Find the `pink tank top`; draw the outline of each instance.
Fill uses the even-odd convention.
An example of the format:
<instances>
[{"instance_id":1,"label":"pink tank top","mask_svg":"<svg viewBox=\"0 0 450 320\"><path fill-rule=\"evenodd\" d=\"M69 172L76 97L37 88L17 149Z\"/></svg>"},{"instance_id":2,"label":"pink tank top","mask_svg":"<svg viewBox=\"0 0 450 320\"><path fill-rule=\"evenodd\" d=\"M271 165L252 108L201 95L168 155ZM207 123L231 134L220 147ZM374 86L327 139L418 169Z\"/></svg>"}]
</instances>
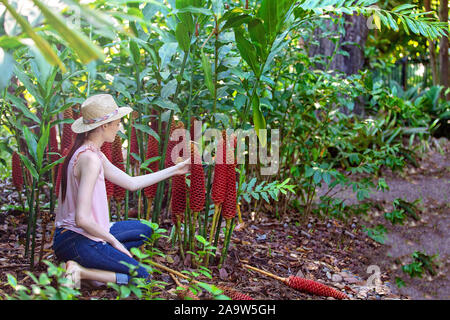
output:
<instances>
[{"instance_id":1,"label":"pink tank top","mask_svg":"<svg viewBox=\"0 0 450 320\"><path fill-rule=\"evenodd\" d=\"M67 182L66 197L63 203L61 199L63 193L59 191L58 204L56 211L55 224L57 228L61 227L81 234L95 241L104 241L101 239L93 236L89 234L83 229L77 226L75 220L75 215L77 204L76 202L79 185L79 180L74 174L74 167L79 156L82 152L89 151L96 153L102 161L106 158L104 154L91 145L81 145L74 153L67 168ZM102 166L92 193L92 205L91 210L92 216L99 226L108 232L110 228L109 213L109 209L105 184L104 174L104 170Z\"/></svg>"}]
</instances>

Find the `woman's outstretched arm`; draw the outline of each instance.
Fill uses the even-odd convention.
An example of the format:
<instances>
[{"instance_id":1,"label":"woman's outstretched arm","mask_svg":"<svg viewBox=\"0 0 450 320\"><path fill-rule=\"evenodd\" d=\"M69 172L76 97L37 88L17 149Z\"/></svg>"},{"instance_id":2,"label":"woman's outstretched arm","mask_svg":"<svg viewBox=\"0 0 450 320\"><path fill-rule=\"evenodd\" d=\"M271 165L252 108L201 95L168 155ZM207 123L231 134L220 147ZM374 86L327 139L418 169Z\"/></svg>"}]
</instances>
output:
<instances>
[{"instance_id":1,"label":"woman's outstretched arm","mask_svg":"<svg viewBox=\"0 0 450 320\"><path fill-rule=\"evenodd\" d=\"M104 175L106 179L119 186L127 190L132 191L136 191L159 182L175 175L184 174L189 173L190 163L190 159L188 159L171 167L156 172L138 176L133 177L124 172L115 166L105 157L103 163L104 171Z\"/></svg>"}]
</instances>

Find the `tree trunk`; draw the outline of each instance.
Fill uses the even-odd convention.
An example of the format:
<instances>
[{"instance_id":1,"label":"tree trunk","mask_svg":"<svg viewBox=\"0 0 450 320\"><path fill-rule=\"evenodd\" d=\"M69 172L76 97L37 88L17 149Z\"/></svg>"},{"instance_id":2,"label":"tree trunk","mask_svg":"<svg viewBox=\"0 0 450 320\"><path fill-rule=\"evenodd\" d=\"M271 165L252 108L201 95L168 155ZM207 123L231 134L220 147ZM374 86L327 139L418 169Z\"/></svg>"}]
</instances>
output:
<instances>
[{"instance_id":1,"label":"tree trunk","mask_svg":"<svg viewBox=\"0 0 450 320\"><path fill-rule=\"evenodd\" d=\"M437 68L436 48L435 41L430 39L428 39L429 45L430 58L430 62L432 73L432 80L433 86L435 86L439 84L439 76ZM432 11L431 4L431 0L425 0L424 2L425 10L426 12L430 12Z\"/></svg>"},{"instance_id":2,"label":"tree trunk","mask_svg":"<svg viewBox=\"0 0 450 320\"><path fill-rule=\"evenodd\" d=\"M331 62L330 67L331 70L337 70L345 73L349 75L357 73L363 66L364 62L364 55L363 48L364 48L368 33L368 29L366 25L366 20L364 16L350 15L345 15L345 34L341 36L339 42L340 50L347 52L349 56L340 55L336 55ZM332 41L325 37L318 39L320 46L311 46L309 52L310 56L314 56L320 54L330 57L332 56L336 46ZM327 29L332 32L338 32L338 26L330 21L326 23ZM321 29L316 29L315 34L318 38L323 33ZM349 42L357 43L355 45L349 43Z\"/></svg>"},{"instance_id":3,"label":"tree trunk","mask_svg":"<svg viewBox=\"0 0 450 320\"><path fill-rule=\"evenodd\" d=\"M439 56L440 62L440 84L444 87L443 94L443 98L449 100L450 98L450 92L445 98L445 92L449 87L449 54L448 52L449 48L448 29L447 32L447 37L442 37L440 44L440 52ZM440 0L440 21L448 23L448 11L449 9L448 4L448 0Z\"/></svg>"},{"instance_id":4,"label":"tree trunk","mask_svg":"<svg viewBox=\"0 0 450 320\"><path fill-rule=\"evenodd\" d=\"M367 39L368 33L367 21L365 17L361 15L344 15L345 20L344 25L345 31L336 44L339 46L338 50L347 52L347 55L336 54L327 66L316 66L324 71L328 66L330 70L335 70L340 71L348 75L356 74L363 66L365 61L364 52L364 47ZM319 45L312 45L309 49L309 56L323 55L328 57L332 57L336 47L335 43L322 35L324 32L321 28L317 28L314 33ZM330 32L335 33L339 32L339 25L329 20L326 24L326 33ZM355 103L354 112L357 114L363 114L363 102L358 99Z\"/></svg>"}]
</instances>

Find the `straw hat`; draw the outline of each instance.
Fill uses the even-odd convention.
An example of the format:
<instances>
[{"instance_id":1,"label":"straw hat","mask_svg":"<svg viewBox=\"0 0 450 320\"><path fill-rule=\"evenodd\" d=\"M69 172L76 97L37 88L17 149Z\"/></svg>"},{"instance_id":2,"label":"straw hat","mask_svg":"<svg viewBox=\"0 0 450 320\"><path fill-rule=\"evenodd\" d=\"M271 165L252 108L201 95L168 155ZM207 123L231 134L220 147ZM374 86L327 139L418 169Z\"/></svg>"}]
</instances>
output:
<instances>
[{"instance_id":1,"label":"straw hat","mask_svg":"<svg viewBox=\"0 0 450 320\"><path fill-rule=\"evenodd\" d=\"M81 117L74 121L71 127L73 132L78 133L87 132L104 124L119 119L133 111L131 107L118 107L113 97L109 94L97 94L86 99L81 106Z\"/></svg>"}]
</instances>

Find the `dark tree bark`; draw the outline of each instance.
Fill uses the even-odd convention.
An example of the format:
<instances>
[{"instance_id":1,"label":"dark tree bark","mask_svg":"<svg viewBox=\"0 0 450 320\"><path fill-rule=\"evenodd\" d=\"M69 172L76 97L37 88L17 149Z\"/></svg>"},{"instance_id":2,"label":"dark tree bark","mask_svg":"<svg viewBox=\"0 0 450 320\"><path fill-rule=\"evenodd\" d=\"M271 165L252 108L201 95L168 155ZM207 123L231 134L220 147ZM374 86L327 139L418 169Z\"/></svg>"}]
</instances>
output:
<instances>
[{"instance_id":1,"label":"dark tree bark","mask_svg":"<svg viewBox=\"0 0 450 320\"><path fill-rule=\"evenodd\" d=\"M447 37L442 37L440 44L440 52L439 56L440 64L440 84L444 87L443 98L450 99L450 93L444 98L445 90L449 88L449 48L448 29L447 32ZM448 0L440 0L440 21L448 23L448 11L449 9L448 4Z\"/></svg>"},{"instance_id":2,"label":"dark tree bark","mask_svg":"<svg viewBox=\"0 0 450 320\"><path fill-rule=\"evenodd\" d=\"M349 56L340 55L336 55L330 65L330 70L337 70L349 75L357 73L363 67L365 58L363 50L368 36L368 29L366 23L366 18L363 16L352 15L352 16L345 15L345 35L342 36L339 42L340 49L347 52ZM333 42L326 38L322 38L318 40L320 44L319 46L311 46L310 51L310 56L314 56L320 54L331 57L335 49L335 46ZM328 30L338 32L338 26L330 22L327 23ZM323 33L320 29L316 29L315 34L318 38ZM347 43L352 42L357 45L349 44Z\"/></svg>"},{"instance_id":3,"label":"dark tree bark","mask_svg":"<svg viewBox=\"0 0 450 320\"><path fill-rule=\"evenodd\" d=\"M428 39L429 45L430 58L430 62L432 73L432 78L433 84L434 86L439 84L439 77L437 67L436 46L435 41L430 39ZM424 0L425 11L427 12L431 12L432 11L431 4L431 0Z\"/></svg>"},{"instance_id":4,"label":"dark tree bark","mask_svg":"<svg viewBox=\"0 0 450 320\"><path fill-rule=\"evenodd\" d=\"M347 52L349 56L337 54L329 64L329 70L341 71L347 75L355 74L363 68L365 60L364 53L364 47L367 39L368 33L367 21L365 17L361 15L345 15L345 34L341 36L338 45L340 50ZM331 57L336 49L335 43L322 35L324 31L319 28L315 29L315 36L319 44L318 46L314 45L309 48L309 56L313 57L320 54L326 56ZM329 21L326 23L327 27L327 31L338 33L339 26L335 23ZM362 101L355 101L354 113L361 114L363 113L363 105ZM327 66L316 66L321 69L325 69Z\"/></svg>"}]
</instances>

